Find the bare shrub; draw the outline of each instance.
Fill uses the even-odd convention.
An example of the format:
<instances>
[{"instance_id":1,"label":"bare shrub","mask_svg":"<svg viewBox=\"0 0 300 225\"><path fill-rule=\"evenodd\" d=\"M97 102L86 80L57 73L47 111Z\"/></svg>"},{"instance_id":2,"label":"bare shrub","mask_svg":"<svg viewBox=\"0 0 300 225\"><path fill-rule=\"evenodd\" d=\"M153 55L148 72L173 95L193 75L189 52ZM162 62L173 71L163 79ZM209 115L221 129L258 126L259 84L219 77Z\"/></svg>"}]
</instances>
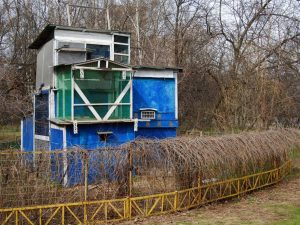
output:
<instances>
[{"instance_id":1,"label":"bare shrub","mask_svg":"<svg viewBox=\"0 0 300 225\"><path fill-rule=\"evenodd\" d=\"M143 162L140 164L135 164L138 170L145 176L146 174L150 177L157 176L154 180L158 181L162 176L171 177L175 179L171 185L173 189L175 185L177 189L188 188L199 184L199 180L206 182L241 176L273 168L283 163L288 157L289 151L300 144L299 134L299 130L293 129L283 129L279 130L273 130L261 132L253 132L213 137L198 137L184 136L171 139L159 140L139 140L134 142L133 146L134 150L134 162ZM150 183L144 185L151 187L153 183L150 179ZM161 171L156 175L152 174L156 170ZM149 193L154 188L149 188ZM168 180L169 187L171 181Z\"/></svg>"}]
</instances>

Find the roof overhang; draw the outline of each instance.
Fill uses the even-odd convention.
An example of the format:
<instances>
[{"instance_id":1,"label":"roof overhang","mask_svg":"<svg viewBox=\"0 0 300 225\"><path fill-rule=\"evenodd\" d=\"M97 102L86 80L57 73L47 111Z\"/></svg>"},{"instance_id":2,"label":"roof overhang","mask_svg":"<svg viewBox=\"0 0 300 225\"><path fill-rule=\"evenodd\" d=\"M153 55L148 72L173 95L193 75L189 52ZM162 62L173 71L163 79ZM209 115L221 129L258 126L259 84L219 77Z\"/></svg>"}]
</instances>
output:
<instances>
[{"instance_id":1,"label":"roof overhang","mask_svg":"<svg viewBox=\"0 0 300 225\"><path fill-rule=\"evenodd\" d=\"M175 72L181 72L179 73L183 72L183 69L178 67L173 67L157 66L146 66L140 65L142 66L133 66L132 68L135 70L154 70L158 71L167 70L171 70Z\"/></svg>"},{"instance_id":2,"label":"roof overhang","mask_svg":"<svg viewBox=\"0 0 300 225\"><path fill-rule=\"evenodd\" d=\"M90 29L77 27L65 26L52 24L48 24L37 37L29 46L29 49L38 49L41 47L50 40L54 38L54 31L57 30L75 31L80 32L95 33L110 34L118 34L116 33L122 34L126 34L130 35L130 33L116 30L106 30Z\"/></svg>"}]
</instances>

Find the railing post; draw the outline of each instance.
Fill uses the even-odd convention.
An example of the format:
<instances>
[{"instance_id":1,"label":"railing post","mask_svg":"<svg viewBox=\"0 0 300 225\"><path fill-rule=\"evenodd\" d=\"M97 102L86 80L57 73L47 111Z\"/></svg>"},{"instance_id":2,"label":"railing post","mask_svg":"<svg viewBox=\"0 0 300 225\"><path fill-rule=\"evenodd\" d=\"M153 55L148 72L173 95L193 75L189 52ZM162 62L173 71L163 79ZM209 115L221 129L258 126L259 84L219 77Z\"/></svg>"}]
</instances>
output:
<instances>
[{"instance_id":1,"label":"railing post","mask_svg":"<svg viewBox=\"0 0 300 225\"><path fill-rule=\"evenodd\" d=\"M177 211L178 209L178 205L179 197L178 199L179 195L178 197L178 191L175 191L174 204L174 211Z\"/></svg>"},{"instance_id":2,"label":"railing post","mask_svg":"<svg viewBox=\"0 0 300 225\"><path fill-rule=\"evenodd\" d=\"M238 179L237 190L238 198L240 198L240 179Z\"/></svg>"},{"instance_id":3,"label":"railing post","mask_svg":"<svg viewBox=\"0 0 300 225\"><path fill-rule=\"evenodd\" d=\"M64 225L65 223L65 208L66 207L62 206L61 211L61 224Z\"/></svg>"},{"instance_id":4,"label":"railing post","mask_svg":"<svg viewBox=\"0 0 300 225\"><path fill-rule=\"evenodd\" d=\"M289 174L292 170L292 163L291 159L288 163L288 172Z\"/></svg>"},{"instance_id":5,"label":"railing post","mask_svg":"<svg viewBox=\"0 0 300 225\"><path fill-rule=\"evenodd\" d=\"M15 213L15 224L18 225L19 223L19 219L18 210L16 210Z\"/></svg>"},{"instance_id":6,"label":"railing post","mask_svg":"<svg viewBox=\"0 0 300 225\"><path fill-rule=\"evenodd\" d=\"M131 219L131 199L128 197L126 197L125 204L125 219Z\"/></svg>"},{"instance_id":7,"label":"railing post","mask_svg":"<svg viewBox=\"0 0 300 225\"><path fill-rule=\"evenodd\" d=\"M84 208L84 224L88 224L87 213L87 206L86 201L83 206Z\"/></svg>"},{"instance_id":8,"label":"railing post","mask_svg":"<svg viewBox=\"0 0 300 225\"><path fill-rule=\"evenodd\" d=\"M42 209L40 207L39 212L39 225L42 225Z\"/></svg>"}]
</instances>

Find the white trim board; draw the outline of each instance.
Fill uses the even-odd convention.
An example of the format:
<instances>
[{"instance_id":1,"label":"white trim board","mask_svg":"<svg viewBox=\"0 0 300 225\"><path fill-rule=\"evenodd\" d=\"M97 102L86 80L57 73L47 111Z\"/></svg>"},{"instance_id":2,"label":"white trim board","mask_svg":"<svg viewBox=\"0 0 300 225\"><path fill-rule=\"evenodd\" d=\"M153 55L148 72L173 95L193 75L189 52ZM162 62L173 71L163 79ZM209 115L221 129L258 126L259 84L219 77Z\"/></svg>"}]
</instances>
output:
<instances>
[{"instance_id":1,"label":"white trim board","mask_svg":"<svg viewBox=\"0 0 300 225\"><path fill-rule=\"evenodd\" d=\"M45 141L49 141L49 139L50 141L49 136L38 135L34 135L34 139L42 140Z\"/></svg>"},{"instance_id":2,"label":"white trim board","mask_svg":"<svg viewBox=\"0 0 300 225\"><path fill-rule=\"evenodd\" d=\"M142 77L159 78L175 78L173 71L174 70L137 70L134 75L134 77Z\"/></svg>"},{"instance_id":3,"label":"white trim board","mask_svg":"<svg viewBox=\"0 0 300 225\"><path fill-rule=\"evenodd\" d=\"M175 81L175 119L178 119L178 74L176 73L174 73Z\"/></svg>"},{"instance_id":4,"label":"white trim board","mask_svg":"<svg viewBox=\"0 0 300 225\"><path fill-rule=\"evenodd\" d=\"M21 123L21 151L24 151L23 144L24 144L23 141L23 133L24 123L22 118Z\"/></svg>"}]
</instances>

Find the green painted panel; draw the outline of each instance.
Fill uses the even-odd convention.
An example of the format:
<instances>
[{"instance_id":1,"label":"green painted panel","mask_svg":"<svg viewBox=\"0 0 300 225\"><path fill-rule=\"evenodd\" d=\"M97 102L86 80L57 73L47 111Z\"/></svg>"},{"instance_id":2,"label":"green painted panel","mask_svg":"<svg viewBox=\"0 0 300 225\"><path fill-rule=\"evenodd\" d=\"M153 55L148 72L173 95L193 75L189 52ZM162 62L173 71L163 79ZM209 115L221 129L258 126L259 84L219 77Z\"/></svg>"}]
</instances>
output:
<instances>
[{"instance_id":1,"label":"green painted panel","mask_svg":"<svg viewBox=\"0 0 300 225\"><path fill-rule=\"evenodd\" d=\"M63 67L58 67L56 71L57 73L57 90L58 88L57 95L57 117L60 119L70 119L71 117L71 67L69 66L61 66Z\"/></svg>"},{"instance_id":2,"label":"green painted panel","mask_svg":"<svg viewBox=\"0 0 300 225\"><path fill-rule=\"evenodd\" d=\"M92 113L88 107L89 106L76 106L78 107L74 107L74 119L79 120L90 120L95 118Z\"/></svg>"},{"instance_id":3,"label":"green painted panel","mask_svg":"<svg viewBox=\"0 0 300 225\"><path fill-rule=\"evenodd\" d=\"M129 82L130 80L130 72L126 72L126 76L123 77L122 72L118 71L102 71L84 70L84 77L80 78L80 74L79 70L75 70L77 71L73 71L75 82L79 87L90 103L95 104L99 103L103 104L110 103L114 103ZM125 106L118 106L114 111L109 119L130 119L130 105ZM90 111L86 106L82 107L76 106L74 112L74 117L77 119L95 119L94 115ZM107 113L112 105L108 105L101 106L94 106L94 108L102 119ZM83 102L80 96L75 92L74 95L74 104L82 104ZM128 91L120 103L130 103L130 91Z\"/></svg>"}]
</instances>

